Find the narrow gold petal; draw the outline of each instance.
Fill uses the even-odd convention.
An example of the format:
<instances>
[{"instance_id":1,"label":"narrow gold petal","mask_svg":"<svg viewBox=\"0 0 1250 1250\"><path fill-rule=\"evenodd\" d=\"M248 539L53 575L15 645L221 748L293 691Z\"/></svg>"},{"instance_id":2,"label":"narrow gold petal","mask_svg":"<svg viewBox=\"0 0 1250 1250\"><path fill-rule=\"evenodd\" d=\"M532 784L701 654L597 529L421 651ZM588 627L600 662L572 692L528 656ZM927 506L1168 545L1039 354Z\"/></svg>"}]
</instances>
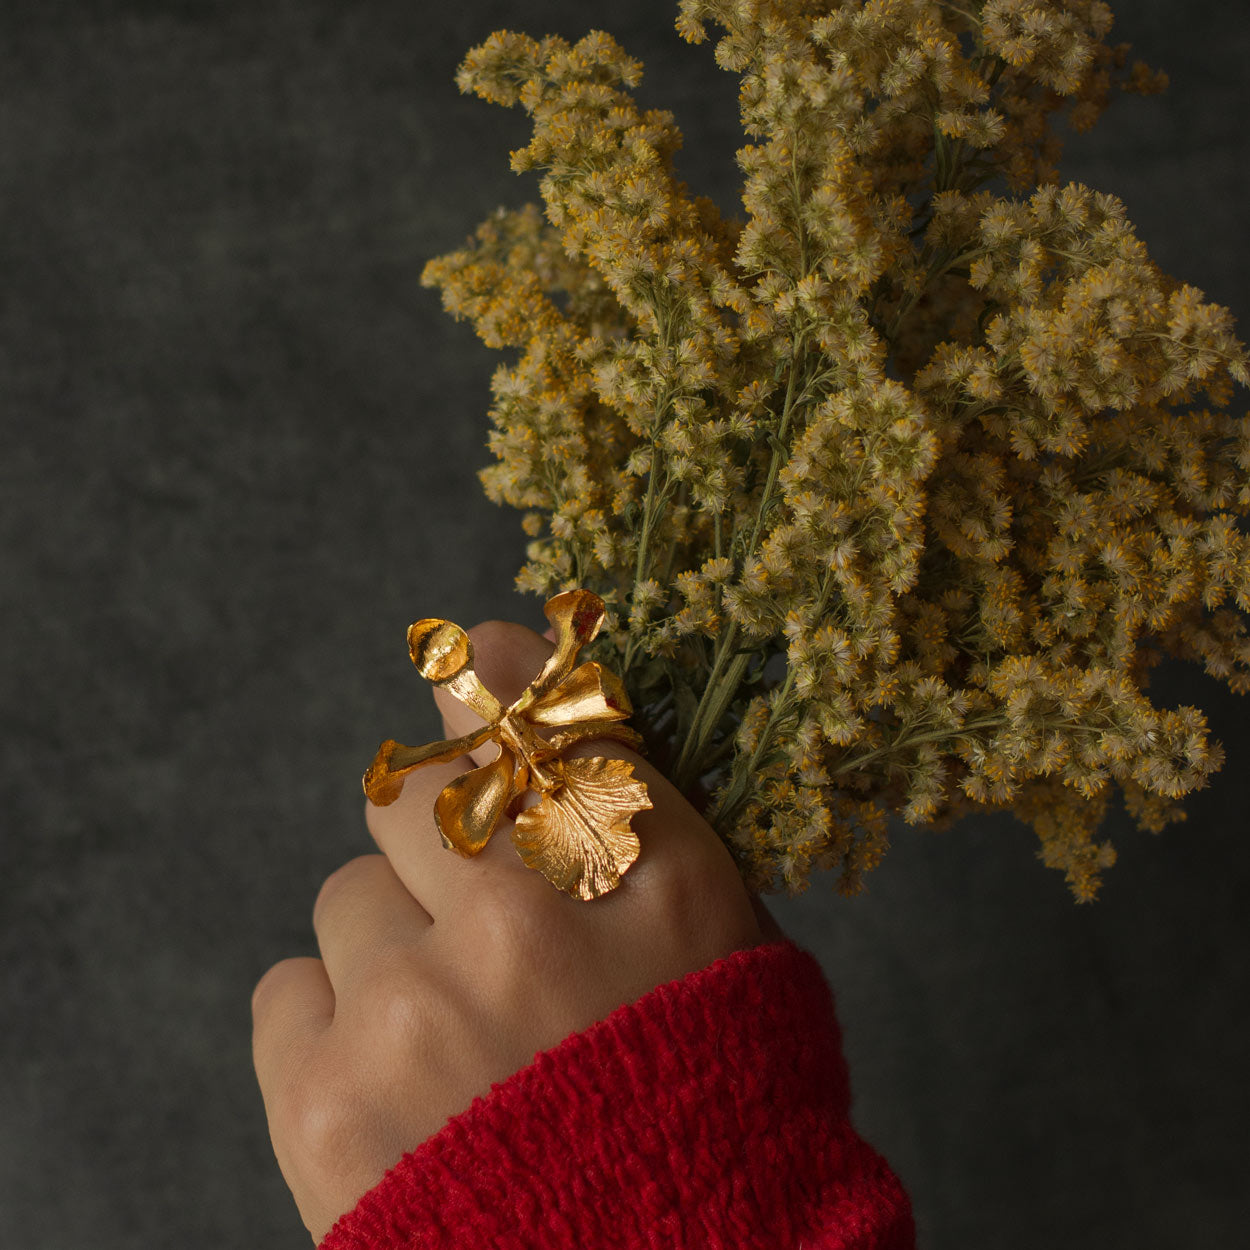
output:
<instances>
[{"instance_id":1,"label":"narrow gold petal","mask_svg":"<svg viewBox=\"0 0 1250 1250\"><path fill-rule=\"evenodd\" d=\"M363 789L370 802L377 806L389 805L399 797L408 774L425 765L450 761L475 749L491 737L494 731L492 726L486 726L471 734L452 740L439 741L418 747L406 746L394 740L383 741L362 780Z\"/></svg>"},{"instance_id":2,"label":"narrow gold petal","mask_svg":"<svg viewBox=\"0 0 1250 1250\"><path fill-rule=\"evenodd\" d=\"M629 822L638 811L652 807L645 784L634 778L632 765L624 761L593 757L566 761L563 765L563 784L532 807L517 815L512 837L525 863L543 874L555 886L576 897L589 901L612 890L639 854L640 843Z\"/></svg>"},{"instance_id":3,"label":"narrow gold petal","mask_svg":"<svg viewBox=\"0 0 1250 1250\"><path fill-rule=\"evenodd\" d=\"M485 721L491 724L497 723L504 713L504 707L483 684L471 668L466 668L452 678L439 684L461 702Z\"/></svg>"},{"instance_id":4,"label":"narrow gold petal","mask_svg":"<svg viewBox=\"0 0 1250 1250\"><path fill-rule=\"evenodd\" d=\"M556 635L555 650L518 705L527 705L563 681L572 670L580 649L596 637L605 614L605 605L602 599L591 592L578 589L555 596L544 605L544 612Z\"/></svg>"},{"instance_id":5,"label":"narrow gold petal","mask_svg":"<svg viewBox=\"0 0 1250 1250\"><path fill-rule=\"evenodd\" d=\"M485 721L493 723L503 715L502 705L483 685L473 669L473 648L468 633L452 622L436 618L427 618L410 625L407 636L412 661L422 675L434 684L445 688Z\"/></svg>"},{"instance_id":6,"label":"narrow gold petal","mask_svg":"<svg viewBox=\"0 0 1250 1250\"><path fill-rule=\"evenodd\" d=\"M562 682L526 708L524 717L533 724L554 726L567 725L586 720L624 720L631 714L632 708L623 683L618 676L595 662L587 662L576 669Z\"/></svg>"},{"instance_id":7,"label":"narrow gold petal","mask_svg":"<svg viewBox=\"0 0 1250 1250\"><path fill-rule=\"evenodd\" d=\"M512 794L516 762L511 752L501 746L499 757L491 763L460 775L441 791L435 805L435 820L445 845L466 857L474 856L483 849L505 812Z\"/></svg>"}]
</instances>

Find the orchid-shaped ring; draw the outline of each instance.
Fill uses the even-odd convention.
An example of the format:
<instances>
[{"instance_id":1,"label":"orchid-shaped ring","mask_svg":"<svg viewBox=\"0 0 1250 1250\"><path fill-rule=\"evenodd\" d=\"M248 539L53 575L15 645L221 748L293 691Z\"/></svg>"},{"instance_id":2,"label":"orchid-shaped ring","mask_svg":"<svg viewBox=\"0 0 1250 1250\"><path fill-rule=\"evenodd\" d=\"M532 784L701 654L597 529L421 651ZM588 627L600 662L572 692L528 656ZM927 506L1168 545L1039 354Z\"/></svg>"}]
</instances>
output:
<instances>
[{"instance_id":1,"label":"orchid-shaped ring","mask_svg":"<svg viewBox=\"0 0 1250 1250\"><path fill-rule=\"evenodd\" d=\"M500 749L495 761L460 774L441 791L435 803L435 820L445 845L467 857L479 853L518 799L529 789L539 793L539 803L516 812L512 837L524 862L570 895L589 900L613 890L641 848L630 821L636 812L652 807L645 783L635 778L631 763L597 756L565 759L562 753L581 741L609 738L639 747L640 737L622 723L633 711L620 678L594 661L575 665L579 651L597 635L605 613L604 601L589 591L575 590L551 598L543 609L555 632L555 650L541 671L516 701L506 708L485 687L474 672L472 644L466 631L449 621L433 618L416 622L407 630L411 659L424 678L447 690L486 722L482 728L459 738L410 748L390 739L382 744L363 780L365 793L376 806L392 803L400 796L406 776L422 766L456 759L493 740Z\"/></svg>"}]
</instances>

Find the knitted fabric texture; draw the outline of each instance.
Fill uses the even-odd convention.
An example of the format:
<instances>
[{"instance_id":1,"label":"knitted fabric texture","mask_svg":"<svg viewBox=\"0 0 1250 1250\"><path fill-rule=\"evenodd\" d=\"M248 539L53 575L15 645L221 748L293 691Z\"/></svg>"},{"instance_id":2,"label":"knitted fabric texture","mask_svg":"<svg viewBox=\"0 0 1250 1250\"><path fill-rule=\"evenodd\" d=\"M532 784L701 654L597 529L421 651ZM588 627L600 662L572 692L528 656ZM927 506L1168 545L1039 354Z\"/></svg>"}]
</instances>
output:
<instances>
[{"instance_id":1,"label":"knitted fabric texture","mask_svg":"<svg viewBox=\"0 0 1250 1250\"><path fill-rule=\"evenodd\" d=\"M859 1138L849 1123L849 1087L831 993L816 960L788 941L745 950L656 990L542 1054L404 1158L328 1233L321 1250L422 1250L437 1247L543 1250L661 1247L674 1250L911 1250L915 1237L909 1200L885 1161Z\"/></svg>"}]
</instances>

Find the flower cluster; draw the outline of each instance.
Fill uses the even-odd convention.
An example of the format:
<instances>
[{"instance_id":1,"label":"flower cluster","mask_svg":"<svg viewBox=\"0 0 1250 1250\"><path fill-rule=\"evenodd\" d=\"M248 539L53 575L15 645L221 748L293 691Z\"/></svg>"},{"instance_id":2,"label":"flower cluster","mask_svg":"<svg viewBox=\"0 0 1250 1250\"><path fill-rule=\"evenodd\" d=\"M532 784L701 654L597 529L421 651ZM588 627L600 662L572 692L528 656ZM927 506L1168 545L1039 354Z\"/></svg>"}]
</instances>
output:
<instances>
[{"instance_id":1,"label":"flower cluster","mask_svg":"<svg viewBox=\"0 0 1250 1250\"><path fill-rule=\"evenodd\" d=\"M495 214L462 250L430 263L424 279L494 347L513 350L495 376L488 495L522 509L531 547L518 584L544 596L584 585L604 597L610 614L596 648L624 677L659 762L705 809L755 888L801 888L814 868L833 868L849 892L885 851L888 816L939 826L980 807L1007 808L1032 827L1079 900L1092 898L1115 852L1097 833L1114 792L1143 830L1184 818L1178 801L1221 765L1200 710L1156 708L1145 695L1149 670L1166 655L1196 660L1238 692L1250 691L1250 420L1228 412L1234 384L1250 380L1229 314L1154 266L1116 199L1058 179L1062 128L1087 129L1117 91L1158 91L1163 79L1108 42L1113 15L1102 0L682 0L677 30L697 43L719 28L716 62L741 80L743 219L729 220L678 181L672 161L682 139L671 115L637 105L640 66L603 33L576 42L497 33L465 59L460 88L529 113L533 135L512 166L539 172L543 206Z\"/></svg>"}]
</instances>

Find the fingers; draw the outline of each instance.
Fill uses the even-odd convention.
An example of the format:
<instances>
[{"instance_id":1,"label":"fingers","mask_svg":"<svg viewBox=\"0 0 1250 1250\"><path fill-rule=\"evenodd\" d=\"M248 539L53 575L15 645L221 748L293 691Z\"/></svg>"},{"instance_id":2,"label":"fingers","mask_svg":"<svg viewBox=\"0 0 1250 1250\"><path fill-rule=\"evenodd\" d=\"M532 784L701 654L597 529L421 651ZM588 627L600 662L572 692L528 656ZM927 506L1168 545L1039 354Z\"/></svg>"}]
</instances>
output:
<instances>
[{"instance_id":1,"label":"fingers","mask_svg":"<svg viewBox=\"0 0 1250 1250\"><path fill-rule=\"evenodd\" d=\"M414 951L431 925L431 919L383 855L364 855L350 861L326 879L314 906L313 924L324 965L338 1007L351 998L363 978L368 978L374 968L391 966L395 958Z\"/></svg>"},{"instance_id":2,"label":"fingers","mask_svg":"<svg viewBox=\"0 0 1250 1250\"><path fill-rule=\"evenodd\" d=\"M336 998L321 960L312 958L291 958L276 964L263 976L253 992L253 1060L263 1097L268 1107L286 1081L301 1070L313 1047L332 1021Z\"/></svg>"},{"instance_id":3,"label":"fingers","mask_svg":"<svg viewBox=\"0 0 1250 1250\"><path fill-rule=\"evenodd\" d=\"M394 968L395 957L415 950L432 922L382 855L369 855L351 861L329 877L318 895L312 919L322 958L285 959L268 971L253 993L253 1052L258 1078L266 1098L280 1087L282 1080L301 1070L319 1039L334 1020L335 1014L378 969Z\"/></svg>"},{"instance_id":4,"label":"fingers","mask_svg":"<svg viewBox=\"0 0 1250 1250\"><path fill-rule=\"evenodd\" d=\"M408 776L399 800L384 807L366 804L366 824L377 846L388 859L401 882L436 923L456 907L465 890L471 889L484 870L514 871L522 866L508 835L512 822L504 820L481 853L469 860L445 847L434 819L435 804L443 788L475 763L467 759L455 763L424 768ZM498 749L490 744L484 749L493 756Z\"/></svg>"}]
</instances>

